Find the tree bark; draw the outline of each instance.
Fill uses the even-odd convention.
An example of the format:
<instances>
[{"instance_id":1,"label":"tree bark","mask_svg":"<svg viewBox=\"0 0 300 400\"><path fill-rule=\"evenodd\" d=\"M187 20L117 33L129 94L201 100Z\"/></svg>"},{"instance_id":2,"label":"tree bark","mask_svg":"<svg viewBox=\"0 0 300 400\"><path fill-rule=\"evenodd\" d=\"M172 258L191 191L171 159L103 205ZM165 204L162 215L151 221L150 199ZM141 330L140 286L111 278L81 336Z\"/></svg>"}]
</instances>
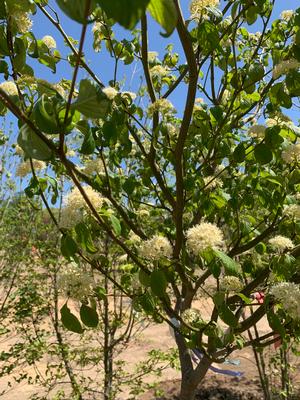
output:
<instances>
[{"instance_id":1,"label":"tree bark","mask_svg":"<svg viewBox=\"0 0 300 400\"><path fill-rule=\"evenodd\" d=\"M181 385L179 399L182 400L194 400L196 395L197 388L205 376L211 364L211 360L207 357L203 355L202 359L199 361L198 365L194 369L190 351L190 349L187 348L184 337L179 333L175 333L175 337L177 345L179 352L180 363L181 369Z\"/></svg>"},{"instance_id":2,"label":"tree bark","mask_svg":"<svg viewBox=\"0 0 300 400\"><path fill-rule=\"evenodd\" d=\"M205 376L211 364L211 361L207 357L203 356L203 357L195 369L188 374L182 374L182 379L179 400L195 400L196 393L198 386L201 382Z\"/></svg>"}]
</instances>

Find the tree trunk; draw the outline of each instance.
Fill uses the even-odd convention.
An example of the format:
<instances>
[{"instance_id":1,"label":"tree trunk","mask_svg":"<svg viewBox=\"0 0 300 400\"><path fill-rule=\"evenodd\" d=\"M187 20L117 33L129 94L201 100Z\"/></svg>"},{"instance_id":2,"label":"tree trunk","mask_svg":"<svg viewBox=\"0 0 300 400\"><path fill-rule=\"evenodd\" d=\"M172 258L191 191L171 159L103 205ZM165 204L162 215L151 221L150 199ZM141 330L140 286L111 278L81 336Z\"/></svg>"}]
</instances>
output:
<instances>
[{"instance_id":1,"label":"tree trunk","mask_svg":"<svg viewBox=\"0 0 300 400\"><path fill-rule=\"evenodd\" d=\"M181 384L179 399L182 400L194 400L196 395L197 388L205 376L212 362L204 355L195 368L193 364L190 351L187 347L184 338L179 332L175 333L175 338L179 352L182 379Z\"/></svg>"},{"instance_id":2,"label":"tree trunk","mask_svg":"<svg viewBox=\"0 0 300 400\"><path fill-rule=\"evenodd\" d=\"M197 389L199 385L205 376L211 364L211 362L207 357L203 356L203 357L195 369L191 371L187 374L182 374L182 379L179 400L194 400L196 395Z\"/></svg>"},{"instance_id":3,"label":"tree trunk","mask_svg":"<svg viewBox=\"0 0 300 400\"><path fill-rule=\"evenodd\" d=\"M194 400L195 398L197 387L198 386L196 383L196 385L188 379L182 379L181 384L180 390L180 394L179 399L182 400Z\"/></svg>"}]
</instances>

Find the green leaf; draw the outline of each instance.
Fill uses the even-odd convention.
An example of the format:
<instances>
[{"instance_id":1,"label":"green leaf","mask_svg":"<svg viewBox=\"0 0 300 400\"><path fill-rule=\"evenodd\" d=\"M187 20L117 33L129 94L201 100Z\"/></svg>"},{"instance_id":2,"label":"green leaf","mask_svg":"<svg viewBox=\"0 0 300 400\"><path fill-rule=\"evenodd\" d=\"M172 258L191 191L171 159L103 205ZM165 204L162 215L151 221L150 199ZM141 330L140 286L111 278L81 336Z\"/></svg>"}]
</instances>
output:
<instances>
[{"instance_id":1,"label":"green leaf","mask_svg":"<svg viewBox=\"0 0 300 400\"><path fill-rule=\"evenodd\" d=\"M124 27L128 29L133 29L136 25L145 12L150 0L115 0L111 1L105 0L95 0L105 12L109 18L113 18L117 22Z\"/></svg>"},{"instance_id":2,"label":"green leaf","mask_svg":"<svg viewBox=\"0 0 300 400\"><path fill-rule=\"evenodd\" d=\"M168 283L165 275L163 271L159 270L155 270L151 273L150 278L150 286L152 291L155 295L159 297L163 297L165 294Z\"/></svg>"},{"instance_id":3,"label":"green leaf","mask_svg":"<svg viewBox=\"0 0 300 400\"><path fill-rule=\"evenodd\" d=\"M248 298L248 297L241 293L237 293L236 295L240 297L245 303L246 304L250 304L252 303L252 299Z\"/></svg>"},{"instance_id":4,"label":"green leaf","mask_svg":"<svg viewBox=\"0 0 300 400\"><path fill-rule=\"evenodd\" d=\"M83 249L92 254L97 252L98 251L96 247L94 246L90 230L88 228L85 224L81 222L75 226L75 229L78 242L79 242Z\"/></svg>"},{"instance_id":5,"label":"green leaf","mask_svg":"<svg viewBox=\"0 0 300 400\"><path fill-rule=\"evenodd\" d=\"M107 298L107 294L104 288L99 286L95 288L94 291L95 294L99 301L100 300L105 300Z\"/></svg>"},{"instance_id":6,"label":"green leaf","mask_svg":"<svg viewBox=\"0 0 300 400\"><path fill-rule=\"evenodd\" d=\"M62 255L68 259L71 257L73 257L76 253L78 249L77 245L73 238L69 235L66 234L62 236L61 241L61 251Z\"/></svg>"},{"instance_id":7,"label":"green leaf","mask_svg":"<svg viewBox=\"0 0 300 400\"><path fill-rule=\"evenodd\" d=\"M142 270L140 270L138 274L139 280L142 285L146 287L150 287L150 275L145 272Z\"/></svg>"},{"instance_id":8,"label":"green leaf","mask_svg":"<svg viewBox=\"0 0 300 400\"><path fill-rule=\"evenodd\" d=\"M71 107L72 109L76 109L88 118L96 119L104 117L108 112L110 108L110 102L106 95L104 94L99 86L97 86L88 79L84 79L80 81L79 93L76 102L73 103Z\"/></svg>"},{"instance_id":9,"label":"green leaf","mask_svg":"<svg viewBox=\"0 0 300 400\"><path fill-rule=\"evenodd\" d=\"M121 226L120 220L113 215L110 215L110 219L114 232L117 236L120 236L121 234L122 229Z\"/></svg>"},{"instance_id":10,"label":"green leaf","mask_svg":"<svg viewBox=\"0 0 300 400\"><path fill-rule=\"evenodd\" d=\"M213 251L217 258L221 261L223 265L227 275L239 276L240 275L240 271L241 269L239 264L230 257L221 251L216 249L213 250Z\"/></svg>"},{"instance_id":11,"label":"green leaf","mask_svg":"<svg viewBox=\"0 0 300 400\"><path fill-rule=\"evenodd\" d=\"M258 163L262 164L266 164L272 161L273 157L272 151L270 149L266 144L262 143L259 143L254 149L254 154L256 159Z\"/></svg>"},{"instance_id":12,"label":"green leaf","mask_svg":"<svg viewBox=\"0 0 300 400\"><path fill-rule=\"evenodd\" d=\"M178 17L176 8L173 2L168 0L151 0L148 6L148 10L153 18L165 29L166 33L164 36L170 36L175 28L176 26Z\"/></svg>"},{"instance_id":13,"label":"green leaf","mask_svg":"<svg viewBox=\"0 0 300 400\"><path fill-rule=\"evenodd\" d=\"M77 122L76 127L85 135L80 151L81 153L86 155L90 154L94 154L93 153L96 147L96 144L93 135L92 130L91 130L89 125L88 125L87 121L84 120Z\"/></svg>"},{"instance_id":14,"label":"green leaf","mask_svg":"<svg viewBox=\"0 0 300 400\"><path fill-rule=\"evenodd\" d=\"M84 331L77 317L73 314L71 312L67 305L67 303L65 303L63 307L62 307L60 311L61 313L61 321L64 327L68 330L72 332L82 334Z\"/></svg>"},{"instance_id":15,"label":"green leaf","mask_svg":"<svg viewBox=\"0 0 300 400\"><path fill-rule=\"evenodd\" d=\"M208 264L208 268L216 279L220 276L221 272L221 267L218 262L213 261L212 262Z\"/></svg>"},{"instance_id":16,"label":"green leaf","mask_svg":"<svg viewBox=\"0 0 300 400\"><path fill-rule=\"evenodd\" d=\"M26 62L26 49L24 43L22 39L17 37L18 38L15 38L14 46L15 56L13 59L13 64L16 71L21 72L25 66Z\"/></svg>"},{"instance_id":17,"label":"green leaf","mask_svg":"<svg viewBox=\"0 0 300 400\"><path fill-rule=\"evenodd\" d=\"M254 82L256 82L260 80L264 77L265 71L264 67L261 63L257 63L258 62L251 64L251 66L249 68L249 75L250 79Z\"/></svg>"},{"instance_id":18,"label":"green leaf","mask_svg":"<svg viewBox=\"0 0 300 400\"><path fill-rule=\"evenodd\" d=\"M300 182L300 170L298 169L295 170L290 174L289 183L293 185L299 184Z\"/></svg>"},{"instance_id":19,"label":"green leaf","mask_svg":"<svg viewBox=\"0 0 300 400\"><path fill-rule=\"evenodd\" d=\"M229 326L232 327L236 327L238 324L238 320L234 314L229 308L226 304L227 303L222 303L218 308L220 318Z\"/></svg>"},{"instance_id":20,"label":"green leaf","mask_svg":"<svg viewBox=\"0 0 300 400\"><path fill-rule=\"evenodd\" d=\"M58 134L60 129L58 126L54 109L53 99L49 98L44 94L40 98L36 103L34 109L33 114L37 127L44 132L50 134Z\"/></svg>"},{"instance_id":21,"label":"green leaf","mask_svg":"<svg viewBox=\"0 0 300 400\"><path fill-rule=\"evenodd\" d=\"M271 310L271 309L267 311L267 317L270 327L283 338L285 337L285 330L278 316Z\"/></svg>"},{"instance_id":22,"label":"green leaf","mask_svg":"<svg viewBox=\"0 0 300 400\"><path fill-rule=\"evenodd\" d=\"M80 23L85 23L87 22L85 17L87 2L87 0L56 0L57 3L61 10L72 19ZM91 0L90 3L89 15L92 13L95 8L96 5L95 0Z\"/></svg>"},{"instance_id":23,"label":"green leaf","mask_svg":"<svg viewBox=\"0 0 300 400\"><path fill-rule=\"evenodd\" d=\"M213 299L214 303L217 307L219 307L224 303L225 297L225 293L223 292L217 292L213 295Z\"/></svg>"},{"instance_id":24,"label":"green leaf","mask_svg":"<svg viewBox=\"0 0 300 400\"><path fill-rule=\"evenodd\" d=\"M95 328L97 327L99 322L99 318L96 310L84 304L82 304L80 310L80 316L81 320L85 326L93 328Z\"/></svg>"},{"instance_id":25,"label":"green leaf","mask_svg":"<svg viewBox=\"0 0 300 400\"><path fill-rule=\"evenodd\" d=\"M235 149L233 153L233 158L235 162L240 163L244 161L246 156L244 144L242 143L240 143Z\"/></svg>"},{"instance_id":26,"label":"green leaf","mask_svg":"<svg viewBox=\"0 0 300 400\"><path fill-rule=\"evenodd\" d=\"M35 159L39 160L46 161L51 159L53 155L52 151L44 141L27 125L23 125L20 129L17 141L19 145L23 150L26 156Z\"/></svg>"},{"instance_id":27,"label":"green leaf","mask_svg":"<svg viewBox=\"0 0 300 400\"><path fill-rule=\"evenodd\" d=\"M155 304L153 298L148 292L145 293L138 297L137 301L142 308L145 312L146 314L150 314L151 315L155 310Z\"/></svg>"}]
</instances>

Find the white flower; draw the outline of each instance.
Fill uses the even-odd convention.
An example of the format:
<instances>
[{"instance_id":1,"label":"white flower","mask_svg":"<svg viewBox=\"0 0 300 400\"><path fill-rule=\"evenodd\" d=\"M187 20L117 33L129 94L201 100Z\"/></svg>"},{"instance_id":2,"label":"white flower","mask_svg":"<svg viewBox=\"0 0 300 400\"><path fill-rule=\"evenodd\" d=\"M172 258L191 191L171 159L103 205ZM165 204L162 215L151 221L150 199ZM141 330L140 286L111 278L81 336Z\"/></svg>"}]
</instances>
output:
<instances>
[{"instance_id":1,"label":"white flower","mask_svg":"<svg viewBox=\"0 0 300 400\"><path fill-rule=\"evenodd\" d=\"M194 308L191 308L184 311L183 312L181 317L184 322L189 325L193 325L197 324L197 326L206 324L201 315L200 311Z\"/></svg>"},{"instance_id":2,"label":"white flower","mask_svg":"<svg viewBox=\"0 0 300 400\"><path fill-rule=\"evenodd\" d=\"M136 245L140 243L141 242L141 238L131 230L130 231L128 237L129 241L133 244Z\"/></svg>"},{"instance_id":3,"label":"white flower","mask_svg":"<svg viewBox=\"0 0 300 400\"><path fill-rule=\"evenodd\" d=\"M248 131L248 135L251 137L256 138L264 138L265 134L266 127L263 125L254 125L250 127L249 127Z\"/></svg>"},{"instance_id":4,"label":"white flower","mask_svg":"<svg viewBox=\"0 0 300 400\"><path fill-rule=\"evenodd\" d=\"M203 178L204 182L205 190L212 190L217 188L221 188L223 186L223 182L221 181L222 180L213 176L208 176Z\"/></svg>"},{"instance_id":5,"label":"white flower","mask_svg":"<svg viewBox=\"0 0 300 400\"><path fill-rule=\"evenodd\" d=\"M91 276L84 271L78 266L73 263L66 266L62 267L63 268L58 277L58 287L61 292L65 295L76 300L82 300L91 294L93 287L93 280Z\"/></svg>"},{"instance_id":6,"label":"white flower","mask_svg":"<svg viewBox=\"0 0 300 400\"><path fill-rule=\"evenodd\" d=\"M275 285L271 288L269 292L277 301L281 303L285 311L294 319L300 319L300 288L297 284L290 282L282 282Z\"/></svg>"},{"instance_id":7,"label":"white flower","mask_svg":"<svg viewBox=\"0 0 300 400\"><path fill-rule=\"evenodd\" d=\"M274 248L279 252L281 253L282 252L289 249L292 249L294 246L293 242L289 238L279 235L277 235L269 240L270 245Z\"/></svg>"},{"instance_id":8,"label":"white flower","mask_svg":"<svg viewBox=\"0 0 300 400\"><path fill-rule=\"evenodd\" d=\"M169 69L160 65L155 65L157 66L153 66L150 70L150 74L153 76L155 76L155 75L161 78L167 76L169 73Z\"/></svg>"},{"instance_id":9,"label":"white flower","mask_svg":"<svg viewBox=\"0 0 300 400\"><path fill-rule=\"evenodd\" d=\"M121 95L126 96L124 97L129 96L133 102L135 100L137 96L136 93L128 91L123 91L125 92L121 92Z\"/></svg>"},{"instance_id":10,"label":"white flower","mask_svg":"<svg viewBox=\"0 0 300 400\"><path fill-rule=\"evenodd\" d=\"M12 96L18 96L18 90L16 84L12 81L5 81L0 84L0 88L5 92L6 92L7 95Z\"/></svg>"},{"instance_id":11,"label":"white flower","mask_svg":"<svg viewBox=\"0 0 300 400\"><path fill-rule=\"evenodd\" d=\"M149 51L148 54L148 61L151 63L155 62L156 58L157 60L158 54L156 51Z\"/></svg>"},{"instance_id":12,"label":"white flower","mask_svg":"<svg viewBox=\"0 0 300 400\"><path fill-rule=\"evenodd\" d=\"M165 258L171 258L173 250L171 244L167 238L163 236L159 235L155 235L150 239L142 242L139 249L140 255L145 258L149 260L159 260Z\"/></svg>"},{"instance_id":13,"label":"white flower","mask_svg":"<svg viewBox=\"0 0 300 400\"><path fill-rule=\"evenodd\" d=\"M26 33L31 30L32 25L32 21L29 17L28 14L18 10L19 11L14 11L12 17L15 24L19 33Z\"/></svg>"},{"instance_id":14,"label":"white flower","mask_svg":"<svg viewBox=\"0 0 300 400\"><path fill-rule=\"evenodd\" d=\"M115 88L111 87L106 87L102 89L102 90L106 96L107 96L109 100L112 100L117 96L118 92Z\"/></svg>"},{"instance_id":15,"label":"white flower","mask_svg":"<svg viewBox=\"0 0 300 400\"><path fill-rule=\"evenodd\" d=\"M194 18L201 17L202 14L205 14L206 10L204 9L207 7L217 7L219 4L219 0L192 0L190 4L190 9L191 17Z\"/></svg>"},{"instance_id":16,"label":"white flower","mask_svg":"<svg viewBox=\"0 0 300 400\"><path fill-rule=\"evenodd\" d=\"M195 101L193 110L194 112L200 110L204 109L203 108L203 106L205 103L203 98L196 98Z\"/></svg>"},{"instance_id":17,"label":"white flower","mask_svg":"<svg viewBox=\"0 0 300 400\"><path fill-rule=\"evenodd\" d=\"M296 219L300 219L300 205L296 204L290 204L292 205L287 205L284 207L283 214L289 217Z\"/></svg>"},{"instance_id":18,"label":"white flower","mask_svg":"<svg viewBox=\"0 0 300 400\"><path fill-rule=\"evenodd\" d=\"M104 166L102 160L98 158L99 159L93 160L88 160L84 162L84 166L82 170L85 174L89 175L96 174L104 174L105 171Z\"/></svg>"},{"instance_id":19,"label":"white flower","mask_svg":"<svg viewBox=\"0 0 300 400\"><path fill-rule=\"evenodd\" d=\"M81 193L77 187L75 187L71 190L72 191L66 195L65 201L66 205L73 208L84 208L88 207ZM83 189L85 193L94 207L94 208L98 209L102 207L104 199L101 195L89 186L83 186Z\"/></svg>"},{"instance_id":20,"label":"white flower","mask_svg":"<svg viewBox=\"0 0 300 400\"><path fill-rule=\"evenodd\" d=\"M220 281L220 289L226 292L233 292L237 293L241 291L243 288L243 284L239 278L234 276L224 276Z\"/></svg>"},{"instance_id":21,"label":"white flower","mask_svg":"<svg viewBox=\"0 0 300 400\"><path fill-rule=\"evenodd\" d=\"M295 11L293 10L283 10L280 15L281 16L279 17L287 22L295 15Z\"/></svg>"},{"instance_id":22,"label":"white flower","mask_svg":"<svg viewBox=\"0 0 300 400\"><path fill-rule=\"evenodd\" d=\"M65 90L61 84L54 84L53 87L60 95L61 97L65 98L66 93Z\"/></svg>"},{"instance_id":23,"label":"white flower","mask_svg":"<svg viewBox=\"0 0 300 400\"><path fill-rule=\"evenodd\" d=\"M15 146L15 153L16 155L24 157L24 152L22 148L17 144Z\"/></svg>"},{"instance_id":24,"label":"white flower","mask_svg":"<svg viewBox=\"0 0 300 400\"><path fill-rule=\"evenodd\" d=\"M41 39L44 44L50 49L55 49L56 47L56 43L55 39L51 36L49 35L44 36L42 39Z\"/></svg>"},{"instance_id":25,"label":"white flower","mask_svg":"<svg viewBox=\"0 0 300 400\"><path fill-rule=\"evenodd\" d=\"M276 79L283 75L287 74L289 71L299 69L300 67L300 62L294 59L289 59L291 60L286 60L282 61L278 64L274 66L273 71L273 79Z\"/></svg>"},{"instance_id":26,"label":"white flower","mask_svg":"<svg viewBox=\"0 0 300 400\"><path fill-rule=\"evenodd\" d=\"M90 213L90 210L79 190L76 186L71 192L67 194L64 200L64 206L61 210L60 227L71 228L81 221L82 221L86 212ZM84 191L95 209L99 209L103 206L104 198L100 194L88 186L83 186Z\"/></svg>"},{"instance_id":27,"label":"white flower","mask_svg":"<svg viewBox=\"0 0 300 400\"><path fill-rule=\"evenodd\" d=\"M153 103L149 105L148 110L149 115L153 115L153 113L157 111L161 113L162 115L166 115L171 113L175 113L176 111L174 108L173 104L168 100L166 99L158 99Z\"/></svg>"},{"instance_id":28,"label":"white flower","mask_svg":"<svg viewBox=\"0 0 300 400\"><path fill-rule=\"evenodd\" d=\"M31 171L31 166L30 161L26 161L21 163L17 166L16 172L16 176L20 177L24 177L33 171ZM42 161L36 160L32 160L34 170L40 170L45 168L46 166L46 164Z\"/></svg>"},{"instance_id":29,"label":"white flower","mask_svg":"<svg viewBox=\"0 0 300 400\"><path fill-rule=\"evenodd\" d=\"M282 158L286 163L299 162L300 160L300 143L295 143L297 144L292 144L287 147L282 153Z\"/></svg>"},{"instance_id":30,"label":"white flower","mask_svg":"<svg viewBox=\"0 0 300 400\"><path fill-rule=\"evenodd\" d=\"M224 246L224 240L222 231L215 225L211 223L203 222L189 229L186 234L187 240L187 247L190 252L196 255L207 249L217 249Z\"/></svg>"}]
</instances>

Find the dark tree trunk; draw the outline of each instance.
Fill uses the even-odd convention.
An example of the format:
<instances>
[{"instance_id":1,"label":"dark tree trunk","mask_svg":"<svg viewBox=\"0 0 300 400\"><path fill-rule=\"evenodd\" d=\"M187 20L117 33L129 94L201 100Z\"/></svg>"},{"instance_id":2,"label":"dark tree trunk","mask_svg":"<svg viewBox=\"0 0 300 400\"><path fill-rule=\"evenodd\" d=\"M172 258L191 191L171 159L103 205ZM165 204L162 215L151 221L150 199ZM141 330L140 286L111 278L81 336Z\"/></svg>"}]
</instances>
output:
<instances>
[{"instance_id":1,"label":"dark tree trunk","mask_svg":"<svg viewBox=\"0 0 300 400\"><path fill-rule=\"evenodd\" d=\"M205 356L201 359L196 367L194 367L191 357L190 351L187 347L184 338L179 333L175 333L175 337L179 352L182 379L181 384L179 399L182 400L194 400L195 398L198 386L201 382L205 376L212 362Z\"/></svg>"}]
</instances>

